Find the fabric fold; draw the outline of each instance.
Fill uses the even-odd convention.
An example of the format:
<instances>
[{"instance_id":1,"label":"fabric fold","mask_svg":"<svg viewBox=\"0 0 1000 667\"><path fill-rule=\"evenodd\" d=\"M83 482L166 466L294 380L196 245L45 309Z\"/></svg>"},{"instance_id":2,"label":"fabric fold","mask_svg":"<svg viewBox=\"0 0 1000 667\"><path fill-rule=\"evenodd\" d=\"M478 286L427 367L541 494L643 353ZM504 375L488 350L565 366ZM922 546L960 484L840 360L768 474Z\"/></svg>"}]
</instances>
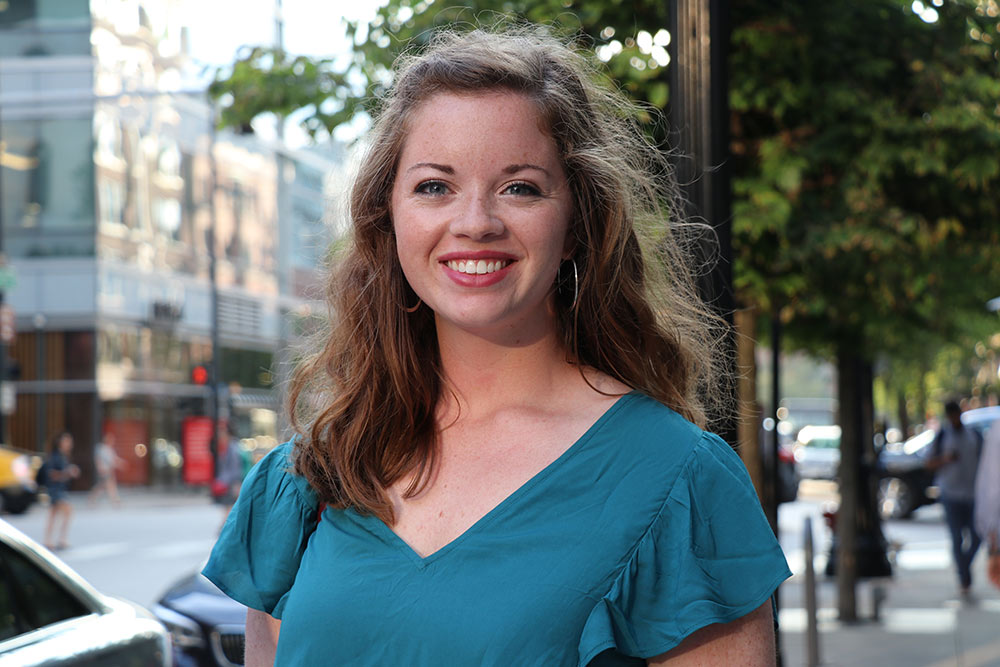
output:
<instances>
[{"instance_id":1,"label":"fabric fold","mask_svg":"<svg viewBox=\"0 0 1000 667\"><path fill-rule=\"evenodd\" d=\"M670 492L662 508L629 557L611 586L595 605L584 626L579 645L580 665L587 665L600 653L612 647L619 654L636 658L650 658L674 648L691 633L710 624L728 622L748 614L766 602L780 582L791 575L777 541L759 539L770 530L745 468L736 453L716 435L706 433L688 456L682 473ZM733 505L743 506L750 511L732 512Z\"/></svg>"},{"instance_id":2,"label":"fabric fold","mask_svg":"<svg viewBox=\"0 0 1000 667\"><path fill-rule=\"evenodd\" d=\"M247 606L280 618L286 596L295 580L301 559L317 521L318 499L304 478L291 472L292 443L288 442L275 448L253 467L244 481L237 501L228 516L208 561L202 573L230 597Z\"/></svg>"}]
</instances>

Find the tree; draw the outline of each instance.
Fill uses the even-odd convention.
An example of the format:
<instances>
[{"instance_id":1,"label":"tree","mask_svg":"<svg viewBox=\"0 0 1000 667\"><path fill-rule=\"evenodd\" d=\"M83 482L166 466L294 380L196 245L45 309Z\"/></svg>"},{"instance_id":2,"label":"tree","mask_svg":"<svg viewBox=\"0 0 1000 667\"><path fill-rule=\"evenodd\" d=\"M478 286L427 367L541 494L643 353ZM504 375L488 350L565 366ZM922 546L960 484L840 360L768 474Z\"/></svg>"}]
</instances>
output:
<instances>
[{"instance_id":1,"label":"tree","mask_svg":"<svg viewBox=\"0 0 1000 667\"><path fill-rule=\"evenodd\" d=\"M1000 285L1000 267L995 250L1000 244L1000 105L999 7L996 0L933 0L933 6L902 0L869 0L857 3L804 3L787 0L748 0L732 6L731 109L734 276L739 301L767 312L779 312L787 337L797 346L836 359L841 379L843 488L842 545L859 525L879 525L872 504L858 501L872 492L872 363L878 358L912 360L911 341L920 341L919 352L958 336ZM402 48L426 42L434 26L490 23L494 16L516 16L552 25L594 51L625 92L661 110L670 102L664 54L667 5L660 0L477 0L460 9L427 0L390 0L370 24L348 24L356 54L348 72L335 72L330 61L315 61L316 77L306 77L307 103L316 111L305 120L308 130L330 129L352 117L389 82L389 65ZM213 94L223 96L224 122L243 126L268 103L261 90L276 85L296 89L296 78L277 75L288 67L286 55L251 52L213 85ZM855 619L853 551L845 544L840 607L842 618ZM301 100L290 92L270 108L283 114ZM254 96L265 103L239 108L240 101ZM336 104L324 108L326 84ZM650 133L662 137L663 126L650 124Z\"/></svg>"}]
</instances>

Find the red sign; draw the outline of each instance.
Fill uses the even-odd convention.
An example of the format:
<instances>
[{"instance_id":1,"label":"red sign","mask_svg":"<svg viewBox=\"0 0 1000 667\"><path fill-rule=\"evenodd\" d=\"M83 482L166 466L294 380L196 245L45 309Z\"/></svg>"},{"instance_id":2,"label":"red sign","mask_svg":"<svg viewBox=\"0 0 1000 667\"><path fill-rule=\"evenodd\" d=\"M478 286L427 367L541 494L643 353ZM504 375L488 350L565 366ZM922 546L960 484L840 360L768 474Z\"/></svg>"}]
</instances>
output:
<instances>
[{"instance_id":1,"label":"red sign","mask_svg":"<svg viewBox=\"0 0 1000 667\"><path fill-rule=\"evenodd\" d=\"M214 476L214 463L212 458L210 445L213 433L213 423L211 418L202 416L184 417L182 424L183 478L186 484L206 484L211 482Z\"/></svg>"}]
</instances>

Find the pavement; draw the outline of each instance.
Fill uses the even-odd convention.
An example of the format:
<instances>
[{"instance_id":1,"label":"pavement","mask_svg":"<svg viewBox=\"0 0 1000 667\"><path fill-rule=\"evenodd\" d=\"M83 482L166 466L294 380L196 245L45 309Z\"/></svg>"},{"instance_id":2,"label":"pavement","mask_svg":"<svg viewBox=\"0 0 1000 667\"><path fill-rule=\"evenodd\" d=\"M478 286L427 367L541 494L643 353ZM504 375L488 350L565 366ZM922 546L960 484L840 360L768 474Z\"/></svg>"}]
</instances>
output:
<instances>
[{"instance_id":1,"label":"pavement","mask_svg":"<svg viewBox=\"0 0 1000 667\"><path fill-rule=\"evenodd\" d=\"M823 575L828 544L821 542L816 545L818 553L815 559L819 666L931 667L1000 667L1000 591L989 583L985 575L985 550L980 551L973 565L974 580L971 598L964 600L959 596L957 579L950 558L950 545L942 527L939 543L894 544L889 556L894 565L892 577L862 580L857 589L858 622L848 623L838 621L836 580ZM808 666L805 597L805 560L799 552L787 555L794 574L780 589L780 647L783 667ZM936 505L925 512L941 511Z\"/></svg>"}]
</instances>

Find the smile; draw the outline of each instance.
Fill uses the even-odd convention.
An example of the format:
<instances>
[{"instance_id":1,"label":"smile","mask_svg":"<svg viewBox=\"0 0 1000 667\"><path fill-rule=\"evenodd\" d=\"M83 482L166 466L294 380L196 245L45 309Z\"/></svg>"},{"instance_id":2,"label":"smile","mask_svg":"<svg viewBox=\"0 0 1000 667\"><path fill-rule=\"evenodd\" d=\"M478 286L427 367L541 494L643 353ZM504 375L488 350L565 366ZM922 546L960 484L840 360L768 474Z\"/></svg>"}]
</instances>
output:
<instances>
[{"instance_id":1,"label":"smile","mask_svg":"<svg viewBox=\"0 0 1000 667\"><path fill-rule=\"evenodd\" d=\"M512 260L478 260L471 259L467 260L450 260L446 262L447 267L452 270L461 273L472 275L490 274L502 269L510 264Z\"/></svg>"}]
</instances>

